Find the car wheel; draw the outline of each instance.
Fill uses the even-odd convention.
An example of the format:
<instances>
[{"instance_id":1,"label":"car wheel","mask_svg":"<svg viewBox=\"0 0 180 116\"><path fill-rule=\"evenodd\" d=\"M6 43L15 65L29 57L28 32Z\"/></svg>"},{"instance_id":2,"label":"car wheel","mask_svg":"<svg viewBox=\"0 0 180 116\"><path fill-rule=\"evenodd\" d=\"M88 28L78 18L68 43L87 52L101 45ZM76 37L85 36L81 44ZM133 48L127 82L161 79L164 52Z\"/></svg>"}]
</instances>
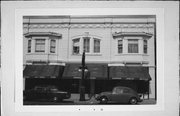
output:
<instances>
[{"instance_id":1,"label":"car wheel","mask_svg":"<svg viewBox=\"0 0 180 116\"><path fill-rule=\"evenodd\" d=\"M137 99L134 97L130 99L129 102L131 104L137 104Z\"/></svg>"},{"instance_id":2,"label":"car wheel","mask_svg":"<svg viewBox=\"0 0 180 116\"><path fill-rule=\"evenodd\" d=\"M107 97L104 96L100 98L100 103L102 104L106 104L108 101Z\"/></svg>"}]
</instances>

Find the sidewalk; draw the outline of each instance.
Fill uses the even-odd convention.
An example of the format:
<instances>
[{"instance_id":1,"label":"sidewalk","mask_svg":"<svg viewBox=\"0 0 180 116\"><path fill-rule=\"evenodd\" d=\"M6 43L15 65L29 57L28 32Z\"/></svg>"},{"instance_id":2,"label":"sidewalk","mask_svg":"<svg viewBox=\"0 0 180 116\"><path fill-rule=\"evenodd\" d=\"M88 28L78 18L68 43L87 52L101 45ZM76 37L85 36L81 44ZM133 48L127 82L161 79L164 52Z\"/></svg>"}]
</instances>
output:
<instances>
[{"instance_id":1,"label":"sidewalk","mask_svg":"<svg viewBox=\"0 0 180 116\"><path fill-rule=\"evenodd\" d=\"M72 94L70 99L68 100L73 101L74 101L74 104L77 105L77 104L80 105L94 105L99 104L99 100L98 102L93 96L90 100L87 94L85 96L85 101L79 101L79 94ZM140 104L145 105L156 104L156 103L155 99L144 99L143 101L138 104L142 105Z\"/></svg>"}]
</instances>

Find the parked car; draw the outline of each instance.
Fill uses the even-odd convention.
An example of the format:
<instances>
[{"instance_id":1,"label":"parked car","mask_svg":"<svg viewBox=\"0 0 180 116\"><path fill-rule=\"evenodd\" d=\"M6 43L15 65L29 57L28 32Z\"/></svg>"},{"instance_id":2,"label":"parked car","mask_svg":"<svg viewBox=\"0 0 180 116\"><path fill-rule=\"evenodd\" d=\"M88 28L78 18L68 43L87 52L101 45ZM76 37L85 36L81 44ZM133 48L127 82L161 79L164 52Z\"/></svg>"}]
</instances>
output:
<instances>
[{"instance_id":1,"label":"parked car","mask_svg":"<svg viewBox=\"0 0 180 116\"><path fill-rule=\"evenodd\" d=\"M143 101L140 99L140 95L138 95L138 93L132 89L128 87L118 86L116 87L114 87L112 91L113 92L103 92L99 94L96 98L96 100L101 101L99 102L104 104L110 102L125 103L134 104L138 104L136 103Z\"/></svg>"},{"instance_id":2,"label":"parked car","mask_svg":"<svg viewBox=\"0 0 180 116\"><path fill-rule=\"evenodd\" d=\"M56 101L54 102L58 101L62 101L64 99L69 99L71 96L72 95L68 92L66 92L58 90L59 89L55 86L35 86L34 88L29 90L25 90L23 93L23 98L26 100L45 100Z\"/></svg>"}]
</instances>

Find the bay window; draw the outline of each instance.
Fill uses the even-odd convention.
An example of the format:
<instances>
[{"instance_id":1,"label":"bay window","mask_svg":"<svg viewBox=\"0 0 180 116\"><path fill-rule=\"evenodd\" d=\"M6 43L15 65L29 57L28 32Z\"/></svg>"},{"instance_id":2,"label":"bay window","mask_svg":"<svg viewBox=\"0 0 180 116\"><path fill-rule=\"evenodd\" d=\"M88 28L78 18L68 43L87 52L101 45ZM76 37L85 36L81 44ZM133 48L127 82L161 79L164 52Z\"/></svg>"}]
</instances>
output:
<instances>
[{"instance_id":1,"label":"bay window","mask_svg":"<svg viewBox=\"0 0 180 116\"><path fill-rule=\"evenodd\" d=\"M123 53L123 41L122 40L118 40L118 53Z\"/></svg>"},{"instance_id":2,"label":"bay window","mask_svg":"<svg viewBox=\"0 0 180 116\"><path fill-rule=\"evenodd\" d=\"M27 52L30 53L31 53L31 40L28 40L28 48Z\"/></svg>"},{"instance_id":3,"label":"bay window","mask_svg":"<svg viewBox=\"0 0 180 116\"><path fill-rule=\"evenodd\" d=\"M35 42L35 52L45 52L45 39L36 39Z\"/></svg>"},{"instance_id":4,"label":"bay window","mask_svg":"<svg viewBox=\"0 0 180 116\"><path fill-rule=\"evenodd\" d=\"M139 53L138 48L138 39L129 39L128 42L128 53Z\"/></svg>"},{"instance_id":5,"label":"bay window","mask_svg":"<svg viewBox=\"0 0 180 116\"><path fill-rule=\"evenodd\" d=\"M84 49L86 53L91 54L99 54L100 52L100 44L101 40L100 39L95 37L96 38L89 36L91 37L87 37L81 36L83 37L80 37L72 39L72 52L74 53L71 53L75 55L78 54L82 54L82 53Z\"/></svg>"},{"instance_id":6,"label":"bay window","mask_svg":"<svg viewBox=\"0 0 180 116\"><path fill-rule=\"evenodd\" d=\"M55 53L56 44L56 40L52 39L50 42L50 53Z\"/></svg>"},{"instance_id":7,"label":"bay window","mask_svg":"<svg viewBox=\"0 0 180 116\"><path fill-rule=\"evenodd\" d=\"M143 43L144 44L143 48L144 54L147 54L147 40L144 40Z\"/></svg>"}]
</instances>

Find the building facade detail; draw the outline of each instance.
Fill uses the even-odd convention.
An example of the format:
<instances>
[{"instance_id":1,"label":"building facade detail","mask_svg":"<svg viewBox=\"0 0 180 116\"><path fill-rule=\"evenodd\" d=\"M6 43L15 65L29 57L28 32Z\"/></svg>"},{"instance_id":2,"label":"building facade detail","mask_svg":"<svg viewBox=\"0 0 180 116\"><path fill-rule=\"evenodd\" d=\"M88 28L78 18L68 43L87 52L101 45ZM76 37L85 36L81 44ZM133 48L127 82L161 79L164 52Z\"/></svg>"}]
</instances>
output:
<instances>
[{"instance_id":1,"label":"building facade detail","mask_svg":"<svg viewBox=\"0 0 180 116\"><path fill-rule=\"evenodd\" d=\"M96 17L74 17L69 16L64 18L44 18L46 19L28 17L24 18L23 27L23 31L24 37L23 41L24 45L23 58L24 56L23 62L24 66L31 64L37 64L60 65L64 65L71 69L71 63L81 64L82 54L84 50L86 53L86 64L95 64L102 68L101 64L105 64L107 65L106 69L113 67L112 70L114 69L118 70L122 69L124 71L128 66L133 67L132 70L135 70L134 67L140 67L136 70L144 70L145 67L149 72L151 78L151 82L150 87L151 91L150 95L153 99L155 96L155 66L156 68L155 59L155 45L156 41L155 32L155 17L149 16L135 18L127 17L122 18L117 16L111 17L110 16L102 17L94 16ZM137 88L145 85L136 85ZM118 76L120 72L116 74ZM93 67L92 65L89 67Z\"/></svg>"}]
</instances>

